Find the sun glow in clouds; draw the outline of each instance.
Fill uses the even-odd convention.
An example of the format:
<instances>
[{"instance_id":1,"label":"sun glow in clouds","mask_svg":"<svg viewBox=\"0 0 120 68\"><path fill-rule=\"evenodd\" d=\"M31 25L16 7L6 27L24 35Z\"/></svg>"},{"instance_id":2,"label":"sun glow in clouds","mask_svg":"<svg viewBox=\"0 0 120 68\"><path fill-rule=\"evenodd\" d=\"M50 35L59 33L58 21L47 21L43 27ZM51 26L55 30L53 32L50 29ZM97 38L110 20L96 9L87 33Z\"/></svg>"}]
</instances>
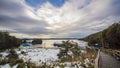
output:
<instances>
[{"instance_id":1,"label":"sun glow in clouds","mask_svg":"<svg viewBox=\"0 0 120 68\"><path fill-rule=\"evenodd\" d=\"M67 3L66 3L61 7L59 8L55 7L51 4L48 2L40 6L41 7L37 9L37 10L33 13L36 14L36 15L40 20L44 20L50 24L52 24L52 25L57 23L58 25L62 23L64 24L65 23L72 23L77 21L81 19L81 17L85 16L84 15L80 9L79 11L77 7L79 6L77 5L75 5L71 6L71 4L75 1L71 2L71 1ZM30 12L28 12L28 14L34 17L35 17L35 15L32 15L34 14ZM78 4L81 2L77 3Z\"/></svg>"},{"instance_id":2,"label":"sun glow in clouds","mask_svg":"<svg viewBox=\"0 0 120 68\"><path fill-rule=\"evenodd\" d=\"M0 22L0 30L4 29L5 30L9 30L7 31L12 33L11 34L16 36L19 37L47 37L45 38L54 37L84 37L92 33L94 33L102 30L106 28L113 23L115 22L113 21L119 21L120 19L120 9L119 11L120 5L120 0L80 0L14 0L16 1L10 0L0 0ZM17 32L19 33L14 33Z\"/></svg>"}]
</instances>

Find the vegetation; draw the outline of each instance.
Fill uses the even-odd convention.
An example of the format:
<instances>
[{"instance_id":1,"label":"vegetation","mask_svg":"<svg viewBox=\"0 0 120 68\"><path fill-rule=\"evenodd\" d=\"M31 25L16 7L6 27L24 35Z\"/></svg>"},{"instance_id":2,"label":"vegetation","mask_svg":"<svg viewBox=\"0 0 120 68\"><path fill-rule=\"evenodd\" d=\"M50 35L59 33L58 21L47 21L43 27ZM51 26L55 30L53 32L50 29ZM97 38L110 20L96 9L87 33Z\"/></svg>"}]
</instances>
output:
<instances>
[{"instance_id":1,"label":"vegetation","mask_svg":"<svg viewBox=\"0 0 120 68\"><path fill-rule=\"evenodd\" d=\"M77 43L68 41L63 41L61 45L62 49L61 49L59 54L58 55L59 59L61 59L61 61L65 61L69 60L70 62L69 58L70 60L73 56L77 56L75 57L80 56L81 50L80 52L80 47L79 49Z\"/></svg>"},{"instance_id":2,"label":"vegetation","mask_svg":"<svg viewBox=\"0 0 120 68\"><path fill-rule=\"evenodd\" d=\"M11 67L12 67L17 64L23 63L24 62L21 58L20 60L15 50L11 49L9 52L9 54L5 57L7 58L2 59L1 57L0 60L0 65L8 64L8 62Z\"/></svg>"},{"instance_id":3,"label":"vegetation","mask_svg":"<svg viewBox=\"0 0 120 68\"><path fill-rule=\"evenodd\" d=\"M120 42L119 44L120 40L120 22L116 23L115 23L111 25L111 26L104 30L94 34L90 35L83 40L85 40L89 42L87 43L91 46L95 45L97 42L100 46L101 44L103 48L117 49L120 49Z\"/></svg>"},{"instance_id":4,"label":"vegetation","mask_svg":"<svg viewBox=\"0 0 120 68\"><path fill-rule=\"evenodd\" d=\"M8 59L13 60L19 59L18 58L18 56L15 50L11 49L9 52L8 56L7 54Z\"/></svg>"},{"instance_id":5,"label":"vegetation","mask_svg":"<svg viewBox=\"0 0 120 68\"><path fill-rule=\"evenodd\" d=\"M97 55L97 51L93 49L92 49L88 47L90 46L86 47L87 48L82 50L86 52L85 53L81 52L81 49L79 48L77 43L76 42L68 41L63 41L61 45L62 48L61 49L59 54L58 55L59 60L60 58L60 62L78 62L85 63L85 59L88 58L89 58L89 59L91 63L88 64L94 63L94 59L95 59ZM91 68L94 66L92 65L90 65ZM84 68L84 65L83 66Z\"/></svg>"},{"instance_id":6,"label":"vegetation","mask_svg":"<svg viewBox=\"0 0 120 68\"><path fill-rule=\"evenodd\" d=\"M8 63L8 60L6 59L0 59L0 65L4 65Z\"/></svg>"},{"instance_id":7,"label":"vegetation","mask_svg":"<svg viewBox=\"0 0 120 68\"><path fill-rule=\"evenodd\" d=\"M40 39L34 39L32 42L32 44L42 44L42 40Z\"/></svg>"},{"instance_id":8,"label":"vegetation","mask_svg":"<svg viewBox=\"0 0 120 68\"><path fill-rule=\"evenodd\" d=\"M10 36L8 32L0 32L0 50L8 49L16 47L19 47L21 42L20 40L13 36Z\"/></svg>"}]
</instances>

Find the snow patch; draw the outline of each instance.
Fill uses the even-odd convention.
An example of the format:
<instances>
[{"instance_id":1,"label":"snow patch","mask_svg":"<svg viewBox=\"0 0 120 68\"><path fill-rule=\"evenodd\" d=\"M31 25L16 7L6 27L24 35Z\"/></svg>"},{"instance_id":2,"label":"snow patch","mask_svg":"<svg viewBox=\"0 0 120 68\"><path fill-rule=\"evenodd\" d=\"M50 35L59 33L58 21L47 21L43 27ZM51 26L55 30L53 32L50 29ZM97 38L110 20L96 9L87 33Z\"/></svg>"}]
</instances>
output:
<instances>
[{"instance_id":1,"label":"snow patch","mask_svg":"<svg viewBox=\"0 0 120 68\"><path fill-rule=\"evenodd\" d=\"M27 52L26 53L26 55L22 54L19 55L19 58L23 59L25 62L30 62L34 63L39 64L43 62L45 62L49 63L54 61L58 59L57 53L58 54L59 53L59 49L48 49L42 48L38 48L36 49L22 49L21 51ZM20 53L18 50L17 53Z\"/></svg>"}]
</instances>

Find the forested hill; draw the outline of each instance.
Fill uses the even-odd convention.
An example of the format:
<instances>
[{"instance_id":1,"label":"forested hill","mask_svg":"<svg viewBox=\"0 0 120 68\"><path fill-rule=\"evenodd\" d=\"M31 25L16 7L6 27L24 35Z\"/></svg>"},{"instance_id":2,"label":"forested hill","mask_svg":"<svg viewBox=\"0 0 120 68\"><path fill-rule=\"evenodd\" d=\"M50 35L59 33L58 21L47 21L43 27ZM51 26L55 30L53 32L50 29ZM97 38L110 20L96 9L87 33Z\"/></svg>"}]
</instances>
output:
<instances>
[{"instance_id":1,"label":"forested hill","mask_svg":"<svg viewBox=\"0 0 120 68\"><path fill-rule=\"evenodd\" d=\"M100 45L102 45L102 47L107 48L116 49L120 49L120 22L116 23L115 23L110 26L106 29L97 33L90 35L83 39L86 41L87 41L90 46L95 45L97 43Z\"/></svg>"}]
</instances>

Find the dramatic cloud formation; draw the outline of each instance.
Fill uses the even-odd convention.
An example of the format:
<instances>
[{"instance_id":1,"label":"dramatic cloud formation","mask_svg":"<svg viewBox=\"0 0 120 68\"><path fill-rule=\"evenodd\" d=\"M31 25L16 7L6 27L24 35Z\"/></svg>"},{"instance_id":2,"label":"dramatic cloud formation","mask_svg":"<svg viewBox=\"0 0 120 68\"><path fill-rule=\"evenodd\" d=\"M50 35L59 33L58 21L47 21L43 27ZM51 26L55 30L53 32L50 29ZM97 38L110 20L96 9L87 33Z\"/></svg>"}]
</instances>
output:
<instances>
[{"instance_id":1,"label":"dramatic cloud formation","mask_svg":"<svg viewBox=\"0 0 120 68\"><path fill-rule=\"evenodd\" d=\"M99 0L13 0L0 0L0 30L5 31L7 30L11 35L15 35L17 37L40 37L38 38L45 37L45 38L52 37L80 37L78 38L84 37L92 33L94 33L102 30L106 28L110 25L116 21L120 21L120 3L119 5L120 1L118 0L103 0L105 1Z\"/></svg>"}]
</instances>

